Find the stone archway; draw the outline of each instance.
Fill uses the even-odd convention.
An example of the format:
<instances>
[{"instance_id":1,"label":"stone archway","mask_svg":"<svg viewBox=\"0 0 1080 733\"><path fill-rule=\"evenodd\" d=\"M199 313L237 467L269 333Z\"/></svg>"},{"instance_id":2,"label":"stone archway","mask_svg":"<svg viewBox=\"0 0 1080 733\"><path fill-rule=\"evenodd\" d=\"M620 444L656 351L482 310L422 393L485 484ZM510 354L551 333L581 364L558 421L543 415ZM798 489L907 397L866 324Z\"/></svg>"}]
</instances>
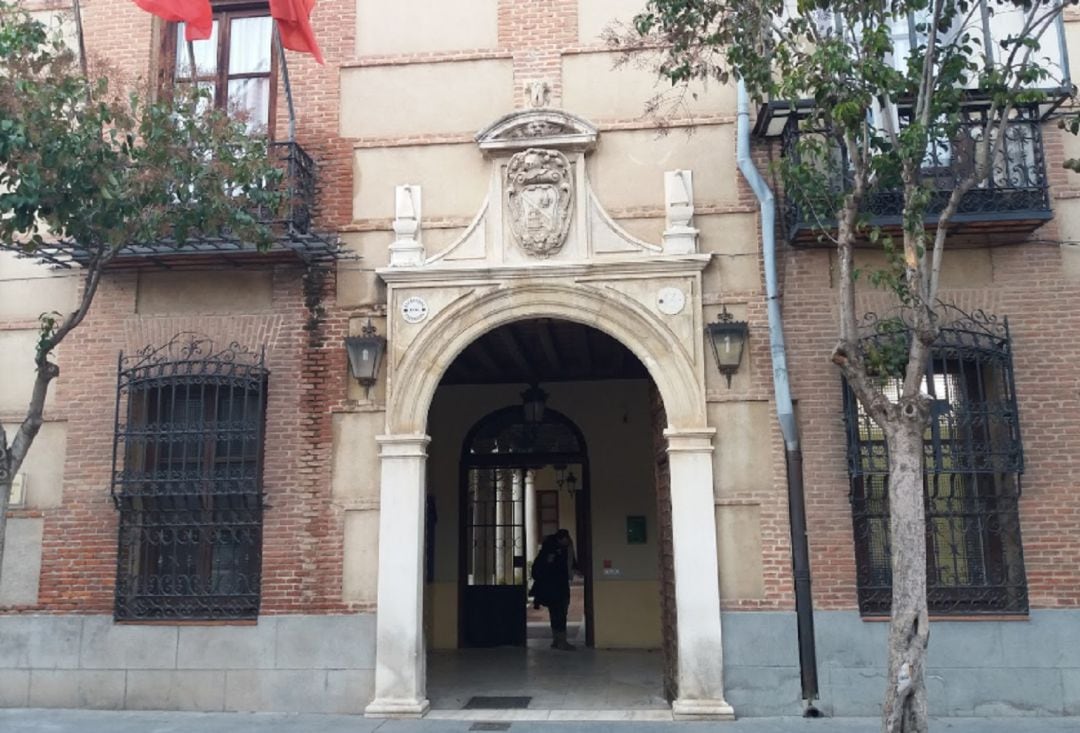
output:
<instances>
[{"instance_id":1,"label":"stone archway","mask_svg":"<svg viewBox=\"0 0 1080 733\"><path fill-rule=\"evenodd\" d=\"M684 717L732 718L734 713L724 698L712 459L713 429L707 426L701 338L681 341L656 313L614 287L536 277L473 290L440 309L412 338L390 366L386 435L379 437L381 471L377 644L375 699L365 710L369 716L418 716L426 713L426 665L422 619L423 589L423 532L428 410L442 375L462 350L486 332L513 321L535 318L562 319L593 327L620 341L641 361L657 385L668 417L667 440L671 483L677 623L677 695L672 712ZM404 325L391 322L391 341Z\"/></svg>"},{"instance_id":2,"label":"stone archway","mask_svg":"<svg viewBox=\"0 0 1080 733\"><path fill-rule=\"evenodd\" d=\"M391 367L387 413L387 434L424 434L431 401L443 373L461 352L482 334L513 321L544 317L569 321L596 328L621 342L642 362L654 380L664 402L670 429L681 432L707 430L704 384L699 355L688 353L686 347L662 321L639 302L613 288L576 283L533 281L505 285L469 295L444 309L427 323L411 343L399 363ZM396 385L408 385L408 389L398 389Z\"/></svg>"}]
</instances>

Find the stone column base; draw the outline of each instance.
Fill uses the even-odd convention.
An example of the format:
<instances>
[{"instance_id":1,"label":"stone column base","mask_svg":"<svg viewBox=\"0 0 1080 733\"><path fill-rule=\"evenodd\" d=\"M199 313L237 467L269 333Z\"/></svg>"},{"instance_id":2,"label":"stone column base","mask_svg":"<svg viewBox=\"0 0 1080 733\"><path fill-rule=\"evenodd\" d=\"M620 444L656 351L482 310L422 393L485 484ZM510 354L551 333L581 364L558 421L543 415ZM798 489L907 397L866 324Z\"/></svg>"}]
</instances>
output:
<instances>
[{"instance_id":1,"label":"stone column base","mask_svg":"<svg viewBox=\"0 0 1080 733\"><path fill-rule=\"evenodd\" d=\"M680 720L735 720L735 714L732 706L722 699L676 699L672 704L672 712L675 719Z\"/></svg>"},{"instance_id":2,"label":"stone column base","mask_svg":"<svg viewBox=\"0 0 1080 733\"><path fill-rule=\"evenodd\" d=\"M376 698L365 708L364 716L368 718L422 718L430 708L430 702L426 699L419 700L407 699L380 699Z\"/></svg>"}]
</instances>

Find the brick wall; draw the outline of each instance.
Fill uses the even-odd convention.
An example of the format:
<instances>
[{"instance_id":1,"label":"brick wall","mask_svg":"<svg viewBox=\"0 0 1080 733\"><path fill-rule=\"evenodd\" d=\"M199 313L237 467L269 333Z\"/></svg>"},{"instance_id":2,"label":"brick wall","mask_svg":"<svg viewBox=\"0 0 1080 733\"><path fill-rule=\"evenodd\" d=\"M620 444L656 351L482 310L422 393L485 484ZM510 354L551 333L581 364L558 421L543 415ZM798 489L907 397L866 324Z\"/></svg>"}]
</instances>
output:
<instances>
[{"instance_id":1,"label":"brick wall","mask_svg":"<svg viewBox=\"0 0 1080 733\"><path fill-rule=\"evenodd\" d=\"M653 448L655 460L655 478L657 502L657 533L659 545L659 580L661 596L661 612L664 695L670 700L677 698L677 620L675 590L670 470L667 451L667 442L663 433L668 423L663 404L655 384L650 382L651 424Z\"/></svg>"},{"instance_id":2,"label":"brick wall","mask_svg":"<svg viewBox=\"0 0 1080 733\"><path fill-rule=\"evenodd\" d=\"M1020 503L1021 533L1031 608L1077 607L1080 597L1080 494L1077 490L1080 447L1080 384L1075 365L1080 359L1080 283L1063 273L1058 222L1052 221L1028 236L1018 236L1014 245L955 247L945 253L946 269L953 261L953 271L944 275L941 299L970 312L979 309L1009 319L1014 355L1015 378L1026 467ZM795 249L781 244L783 259L782 297L792 383L802 435L814 598L817 609L855 608L855 571L839 375L828 361L837 336L837 311L832 252L827 249ZM1075 196L1076 181L1060 167L1064 157L1063 133L1050 124L1044 127L1048 171L1054 202ZM867 289L859 292L859 311L883 311L889 301L881 294Z\"/></svg>"},{"instance_id":3,"label":"brick wall","mask_svg":"<svg viewBox=\"0 0 1080 733\"><path fill-rule=\"evenodd\" d=\"M510 2L503 0L499 5L498 32L499 44L513 53L516 107L527 107L526 85L529 81L541 79L548 81L551 86L551 106L560 106L562 94L562 50L577 45L577 0L517 0Z\"/></svg>"},{"instance_id":4,"label":"brick wall","mask_svg":"<svg viewBox=\"0 0 1080 733\"><path fill-rule=\"evenodd\" d=\"M326 613L348 609L341 602L343 510L330 501L331 412L346 401L346 359L342 343L351 313L334 305L335 279L331 270L317 287L326 314L313 330L305 300L304 271L300 266L273 266L272 312L213 315L142 316L136 313L137 275L131 271L105 277L86 322L68 337L59 352L62 376L53 386L57 404L45 417L69 421L63 504L53 510L12 510L10 517L42 517L45 524L38 604L11 610L42 612L112 612L115 577L118 516L109 497L118 352L165 344L179 331L195 331L225 343L236 341L248 347L266 346L270 378L267 397L264 457L264 488L269 506L264 516L262 602L263 613ZM297 141L315 158L318 170L317 228L328 232L342 227L351 219L351 145L338 136L339 98L337 78L339 65L353 56L355 4L346 0L323 0L314 15L313 24L327 63L321 67L307 56L289 53L288 60L297 115ZM144 87L156 77L165 25L126 0L82 0L82 10L88 59L92 69L108 74L113 88ZM288 128L285 96L279 79L276 129L281 140ZM70 12L70 4L47 0L28 3L30 9Z\"/></svg>"},{"instance_id":5,"label":"brick wall","mask_svg":"<svg viewBox=\"0 0 1080 733\"><path fill-rule=\"evenodd\" d=\"M340 345L347 324L340 319L327 319L315 333L309 329L303 294L303 269L282 265L273 269L272 312L247 315L140 316L135 311L137 276L133 273L111 275L103 284L87 321L63 343L62 377L57 384L57 399L70 426L62 506L37 512L45 521L39 602L35 609L59 612L111 612L116 569L117 515L109 497L117 354L167 343L177 332L192 331L206 335L222 345L234 341L248 347L265 346L270 377L267 394L264 452L264 489L269 507L264 516L262 607L263 613L340 612L343 513L330 502L330 405L345 395L345 357ZM323 286L331 293L332 281Z\"/></svg>"},{"instance_id":6,"label":"brick wall","mask_svg":"<svg viewBox=\"0 0 1080 733\"><path fill-rule=\"evenodd\" d=\"M117 351L161 342L180 330L196 330L268 345L271 371L266 462L270 509L266 515L263 608L269 612L334 610L340 608L342 515L329 498L330 412L346 408L344 352L340 345L350 319L380 313L381 304L337 307L332 276L324 285L327 314L317 334L307 332L301 270L278 267L274 275L273 314L156 318L135 315L135 276L124 274L109 277L86 324L65 343L57 406L51 416L69 419L68 458L63 507L37 512L46 523L40 604L34 608L57 611L109 611L115 566L116 520L107 492ZM1049 223L1024 243L986 250L990 275L982 280L954 281L944 294L968 308L981 307L1010 318L1016 354L1016 380L1028 467L1020 510L1032 607L1076 606L1080 601L1080 496L1074 481L1080 449L1080 387L1074 366L1080 357L1080 289L1062 275L1056 223ZM298 121L298 140L315 158L319 167L319 228L332 231L389 229L389 221L352 221L353 145L392 146L414 141L468 141L468 137L425 136L371 141L346 140L340 136L339 75L343 66L510 56L513 62L516 106L525 107L525 82L542 78L552 85L550 104L560 105L562 54L588 52L577 39L577 0L501 0L498 12L498 48L358 59L355 50L355 3L351 0L319 0L312 22L327 62L322 67L306 56L288 54ZM835 293L828 251L781 248L781 269L792 384L802 431L815 604L820 608L851 608L855 606L854 563L838 378L828 360L835 336ZM791 609L792 597L782 441L774 419L767 435L773 458L766 490L734 492L721 500L760 506L764 594L758 599L724 602L725 609ZM127 0L82 0L90 59L107 54L110 64L126 71L114 79L131 83L154 76L162 26ZM741 401L772 402L766 313L760 277L732 292L706 294L707 320L722 303L744 306L751 330L749 387L709 391L710 402ZM1077 196L1075 180L1059 170L1064 148L1059 132L1048 127L1046 144L1056 201ZM730 211L754 211L755 201L730 160L709 163L727 167L740 183L738 203ZM655 123L643 119L607 120L600 129L648 128ZM662 215L657 208L611 212L622 218ZM278 94L277 131L287 130L284 94ZM760 144L754 153L764 170L775 152ZM34 7L64 9L69 6L43 1ZM711 117L697 122L731 124Z\"/></svg>"}]
</instances>

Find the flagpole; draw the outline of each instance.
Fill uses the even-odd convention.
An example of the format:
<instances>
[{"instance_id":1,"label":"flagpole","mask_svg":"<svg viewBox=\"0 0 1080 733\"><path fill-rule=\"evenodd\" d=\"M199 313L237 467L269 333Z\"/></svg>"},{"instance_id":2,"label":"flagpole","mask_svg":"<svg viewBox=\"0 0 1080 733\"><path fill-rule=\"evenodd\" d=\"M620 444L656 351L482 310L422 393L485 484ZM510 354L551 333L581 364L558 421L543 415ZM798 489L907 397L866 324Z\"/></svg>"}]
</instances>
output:
<instances>
[{"instance_id":1,"label":"flagpole","mask_svg":"<svg viewBox=\"0 0 1080 733\"><path fill-rule=\"evenodd\" d=\"M296 120L293 99L286 58L285 51L276 22L274 28L274 44L277 50L279 61L281 68L287 103L289 119L289 127L288 140L290 143L295 142L296 128Z\"/></svg>"},{"instance_id":2,"label":"flagpole","mask_svg":"<svg viewBox=\"0 0 1080 733\"><path fill-rule=\"evenodd\" d=\"M198 76L198 71L196 65L193 41L187 40L186 43L189 62L189 71L192 84L194 88L198 89L198 84L197 80ZM186 34L186 27L185 29L185 36Z\"/></svg>"},{"instance_id":3,"label":"flagpole","mask_svg":"<svg viewBox=\"0 0 1080 733\"><path fill-rule=\"evenodd\" d=\"M73 0L73 10L78 46L81 72L84 78L88 78L88 71L83 29L80 0Z\"/></svg>"}]
</instances>

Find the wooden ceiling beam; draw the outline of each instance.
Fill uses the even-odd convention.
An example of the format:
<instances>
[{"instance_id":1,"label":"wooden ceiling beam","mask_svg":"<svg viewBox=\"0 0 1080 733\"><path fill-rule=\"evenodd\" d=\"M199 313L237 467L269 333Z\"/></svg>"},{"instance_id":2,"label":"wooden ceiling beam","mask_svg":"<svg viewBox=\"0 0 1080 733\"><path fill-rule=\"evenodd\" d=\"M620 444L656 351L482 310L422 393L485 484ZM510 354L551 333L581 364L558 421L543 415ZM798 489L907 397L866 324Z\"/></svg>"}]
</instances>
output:
<instances>
[{"instance_id":1,"label":"wooden ceiling beam","mask_svg":"<svg viewBox=\"0 0 1080 733\"><path fill-rule=\"evenodd\" d=\"M537 381L536 369L526 356L525 350L517 336L512 325L497 328L495 332L501 341L511 359L525 377L527 382L533 382Z\"/></svg>"},{"instance_id":2,"label":"wooden ceiling beam","mask_svg":"<svg viewBox=\"0 0 1080 733\"><path fill-rule=\"evenodd\" d=\"M495 360L488 351L483 342L485 337L482 337L468 346L463 353L467 353L486 370L487 375L491 380L499 377L504 370Z\"/></svg>"},{"instance_id":3,"label":"wooden ceiling beam","mask_svg":"<svg viewBox=\"0 0 1080 733\"><path fill-rule=\"evenodd\" d=\"M563 369L563 364L555 344L550 321L547 319L542 319L537 324L537 334L540 345L546 359L551 367L550 371L554 373L562 373ZM550 370L545 369L545 372Z\"/></svg>"},{"instance_id":4,"label":"wooden ceiling beam","mask_svg":"<svg viewBox=\"0 0 1080 733\"><path fill-rule=\"evenodd\" d=\"M590 343L590 328L580 326L573 329L574 337L578 359L583 366L583 374L586 379L593 372L593 361Z\"/></svg>"}]
</instances>

